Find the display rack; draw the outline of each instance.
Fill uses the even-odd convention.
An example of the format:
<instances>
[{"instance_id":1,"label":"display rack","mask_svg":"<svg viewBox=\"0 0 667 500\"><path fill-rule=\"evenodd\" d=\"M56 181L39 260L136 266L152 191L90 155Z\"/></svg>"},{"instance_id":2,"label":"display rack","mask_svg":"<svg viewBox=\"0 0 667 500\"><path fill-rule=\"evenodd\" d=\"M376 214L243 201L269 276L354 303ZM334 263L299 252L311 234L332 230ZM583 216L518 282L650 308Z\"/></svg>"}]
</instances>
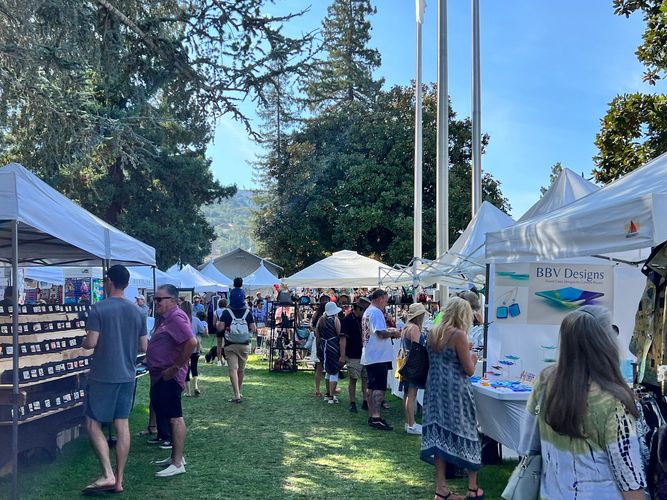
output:
<instances>
[{"instance_id":1,"label":"display rack","mask_svg":"<svg viewBox=\"0 0 667 500\"><path fill-rule=\"evenodd\" d=\"M18 410L19 432L19 452L35 448L43 448L53 456L70 439L78 435L78 427L82 420L85 395L85 388L92 350L84 349L82 343L85 336L85 322L90 305L22 305L19 310L19 386L24 400ZM12 306L0 306L0 400L11 397L13 372L12 317ZM11 442L12 407L0 405L0 442ZM11 447L0 447L0 466L10 460Z\"/></svg>"},{"instance_id":2,"label":"display rack","mask_svg":"<svg viewBox=\"0 0 667 500\"><path fill-rule=\"evenodd\" d=\"M272 302L270 307L271 315L268 319L270 327L270 333L268 341L269 361L269 370L273 372L293 372L297 370L297 344L295 340L295 325L298 324L298 309L295 303ZM282 314L276 318L277 312L280 308Z\"/></svg>"}]
</instances>

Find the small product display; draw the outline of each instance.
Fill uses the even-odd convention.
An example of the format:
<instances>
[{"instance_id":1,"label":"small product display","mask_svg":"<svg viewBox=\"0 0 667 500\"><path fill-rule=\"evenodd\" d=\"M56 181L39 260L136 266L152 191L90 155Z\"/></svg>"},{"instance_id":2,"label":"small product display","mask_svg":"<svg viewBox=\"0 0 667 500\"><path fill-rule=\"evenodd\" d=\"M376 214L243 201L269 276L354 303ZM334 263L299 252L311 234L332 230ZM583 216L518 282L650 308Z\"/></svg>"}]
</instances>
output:
<instances>
[{"instance_id":1,"label":"small product display","mask_svg":"<svg viewBox=\"0 0 667 500\"><path fill-rule=\"evenodd\" d=\"M496 311L496 315L497 319L504 319L518 317L521 313L520 307L517 301L518 287L515 287L510 290L501 296L499 302L501 305L497 306Z\"/></svg>"}]
</instances>

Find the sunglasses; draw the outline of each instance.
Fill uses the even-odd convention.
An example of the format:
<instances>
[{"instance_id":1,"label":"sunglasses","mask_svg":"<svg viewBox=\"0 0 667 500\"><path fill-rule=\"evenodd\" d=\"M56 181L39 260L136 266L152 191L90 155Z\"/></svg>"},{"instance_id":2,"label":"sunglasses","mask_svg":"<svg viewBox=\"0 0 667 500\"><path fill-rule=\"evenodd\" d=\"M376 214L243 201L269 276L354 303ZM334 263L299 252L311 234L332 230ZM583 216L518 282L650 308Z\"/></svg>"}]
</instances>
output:
<instances>
[{"instance_id":1,"label":"sunglasses","mask_svg":"<svg viewBox=\"0 0 667 500\"><path fill-rule=\"evenodd\" d=\"M163 300L169 299L173 299L175 298L171 296L167 296L165 297L154 297L154 301L158 302L158 303L162 301Z\"/></svg>"}]
</instances>

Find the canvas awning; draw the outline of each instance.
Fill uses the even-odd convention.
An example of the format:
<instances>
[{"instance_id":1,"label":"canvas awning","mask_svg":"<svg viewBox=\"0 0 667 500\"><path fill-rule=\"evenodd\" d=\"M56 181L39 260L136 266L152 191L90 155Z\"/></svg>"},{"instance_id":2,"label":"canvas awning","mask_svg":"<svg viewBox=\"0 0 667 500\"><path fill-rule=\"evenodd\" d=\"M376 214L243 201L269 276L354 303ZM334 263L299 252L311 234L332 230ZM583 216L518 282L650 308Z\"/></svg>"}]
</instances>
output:
<instances>
[{"instance_id":1,"label":"canvas awning","mask_svg":"<svg viewBox=\"0 0 667 500\"><path fill-rule=\"evenodd\" d=\"M634 251L658 245L667 239L667 154L663 154L640 168L569 205L540 217L529 220L506 229L488 234L486 242L486 257L489 262L514 262L558 259L571 257L603 255L613 253Z\"/></svg>"},{"instance_id":2,"label":"canvas awning","mask_svg":"<svg viewBox=\"0 0 667 500\"><path fill-rule=\"evenodd\" d=\"M334 253L330 256L307 267L289 277L282 279L289 287L326 288L354 288L358 287L369 288L378 286L380 269L389 270L388 266L378 261L361 255L353 251L344 250Z\"/></svg>"},{"instance_id":3,"label":"canvas awning","mask_svg":"<svg viewBox=\"0 0 667 500\"><path fill-rule=\"evenodd\" d=\"M96 266L104 259L125 265L140 264L152 266L156 264L154 248L122 232L93 215L57 191L19 164L12 163L0 169L0 262L11 262L12 221L19 221L19 264L24 265L59 265Z\"/></svg>"}]
</instances>

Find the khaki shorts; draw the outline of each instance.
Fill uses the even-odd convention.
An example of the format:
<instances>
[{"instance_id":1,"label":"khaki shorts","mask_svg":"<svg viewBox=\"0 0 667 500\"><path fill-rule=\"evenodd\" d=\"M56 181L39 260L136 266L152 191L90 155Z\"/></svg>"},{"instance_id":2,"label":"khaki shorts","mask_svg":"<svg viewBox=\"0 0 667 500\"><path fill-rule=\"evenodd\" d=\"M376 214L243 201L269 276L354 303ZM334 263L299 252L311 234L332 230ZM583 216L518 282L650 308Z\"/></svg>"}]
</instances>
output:
<instances>
[{"instance_id":1,"label":"khaki shorts","mask_svg":"<svg viewBox=\"0 0 667 500\"><path fill-rule=\"evenodd\" d=\"M353 359L349 358L346 360L346 364L348 371L349 376L354 379L367 378L366 367L361 365L360 359Z\"/></svg>"},{"instance_id":2,"label":"khaki shorts","mask_svg":"<svg viewBox=\"0 0 667 500\"><path fill-rule=\"evenodd\" d=\"M245 368L248 357L251 351L251 346L248 344L231 344L224 347L224 353L230 370L243 369Z\"/></svg>"}]
</instances>

